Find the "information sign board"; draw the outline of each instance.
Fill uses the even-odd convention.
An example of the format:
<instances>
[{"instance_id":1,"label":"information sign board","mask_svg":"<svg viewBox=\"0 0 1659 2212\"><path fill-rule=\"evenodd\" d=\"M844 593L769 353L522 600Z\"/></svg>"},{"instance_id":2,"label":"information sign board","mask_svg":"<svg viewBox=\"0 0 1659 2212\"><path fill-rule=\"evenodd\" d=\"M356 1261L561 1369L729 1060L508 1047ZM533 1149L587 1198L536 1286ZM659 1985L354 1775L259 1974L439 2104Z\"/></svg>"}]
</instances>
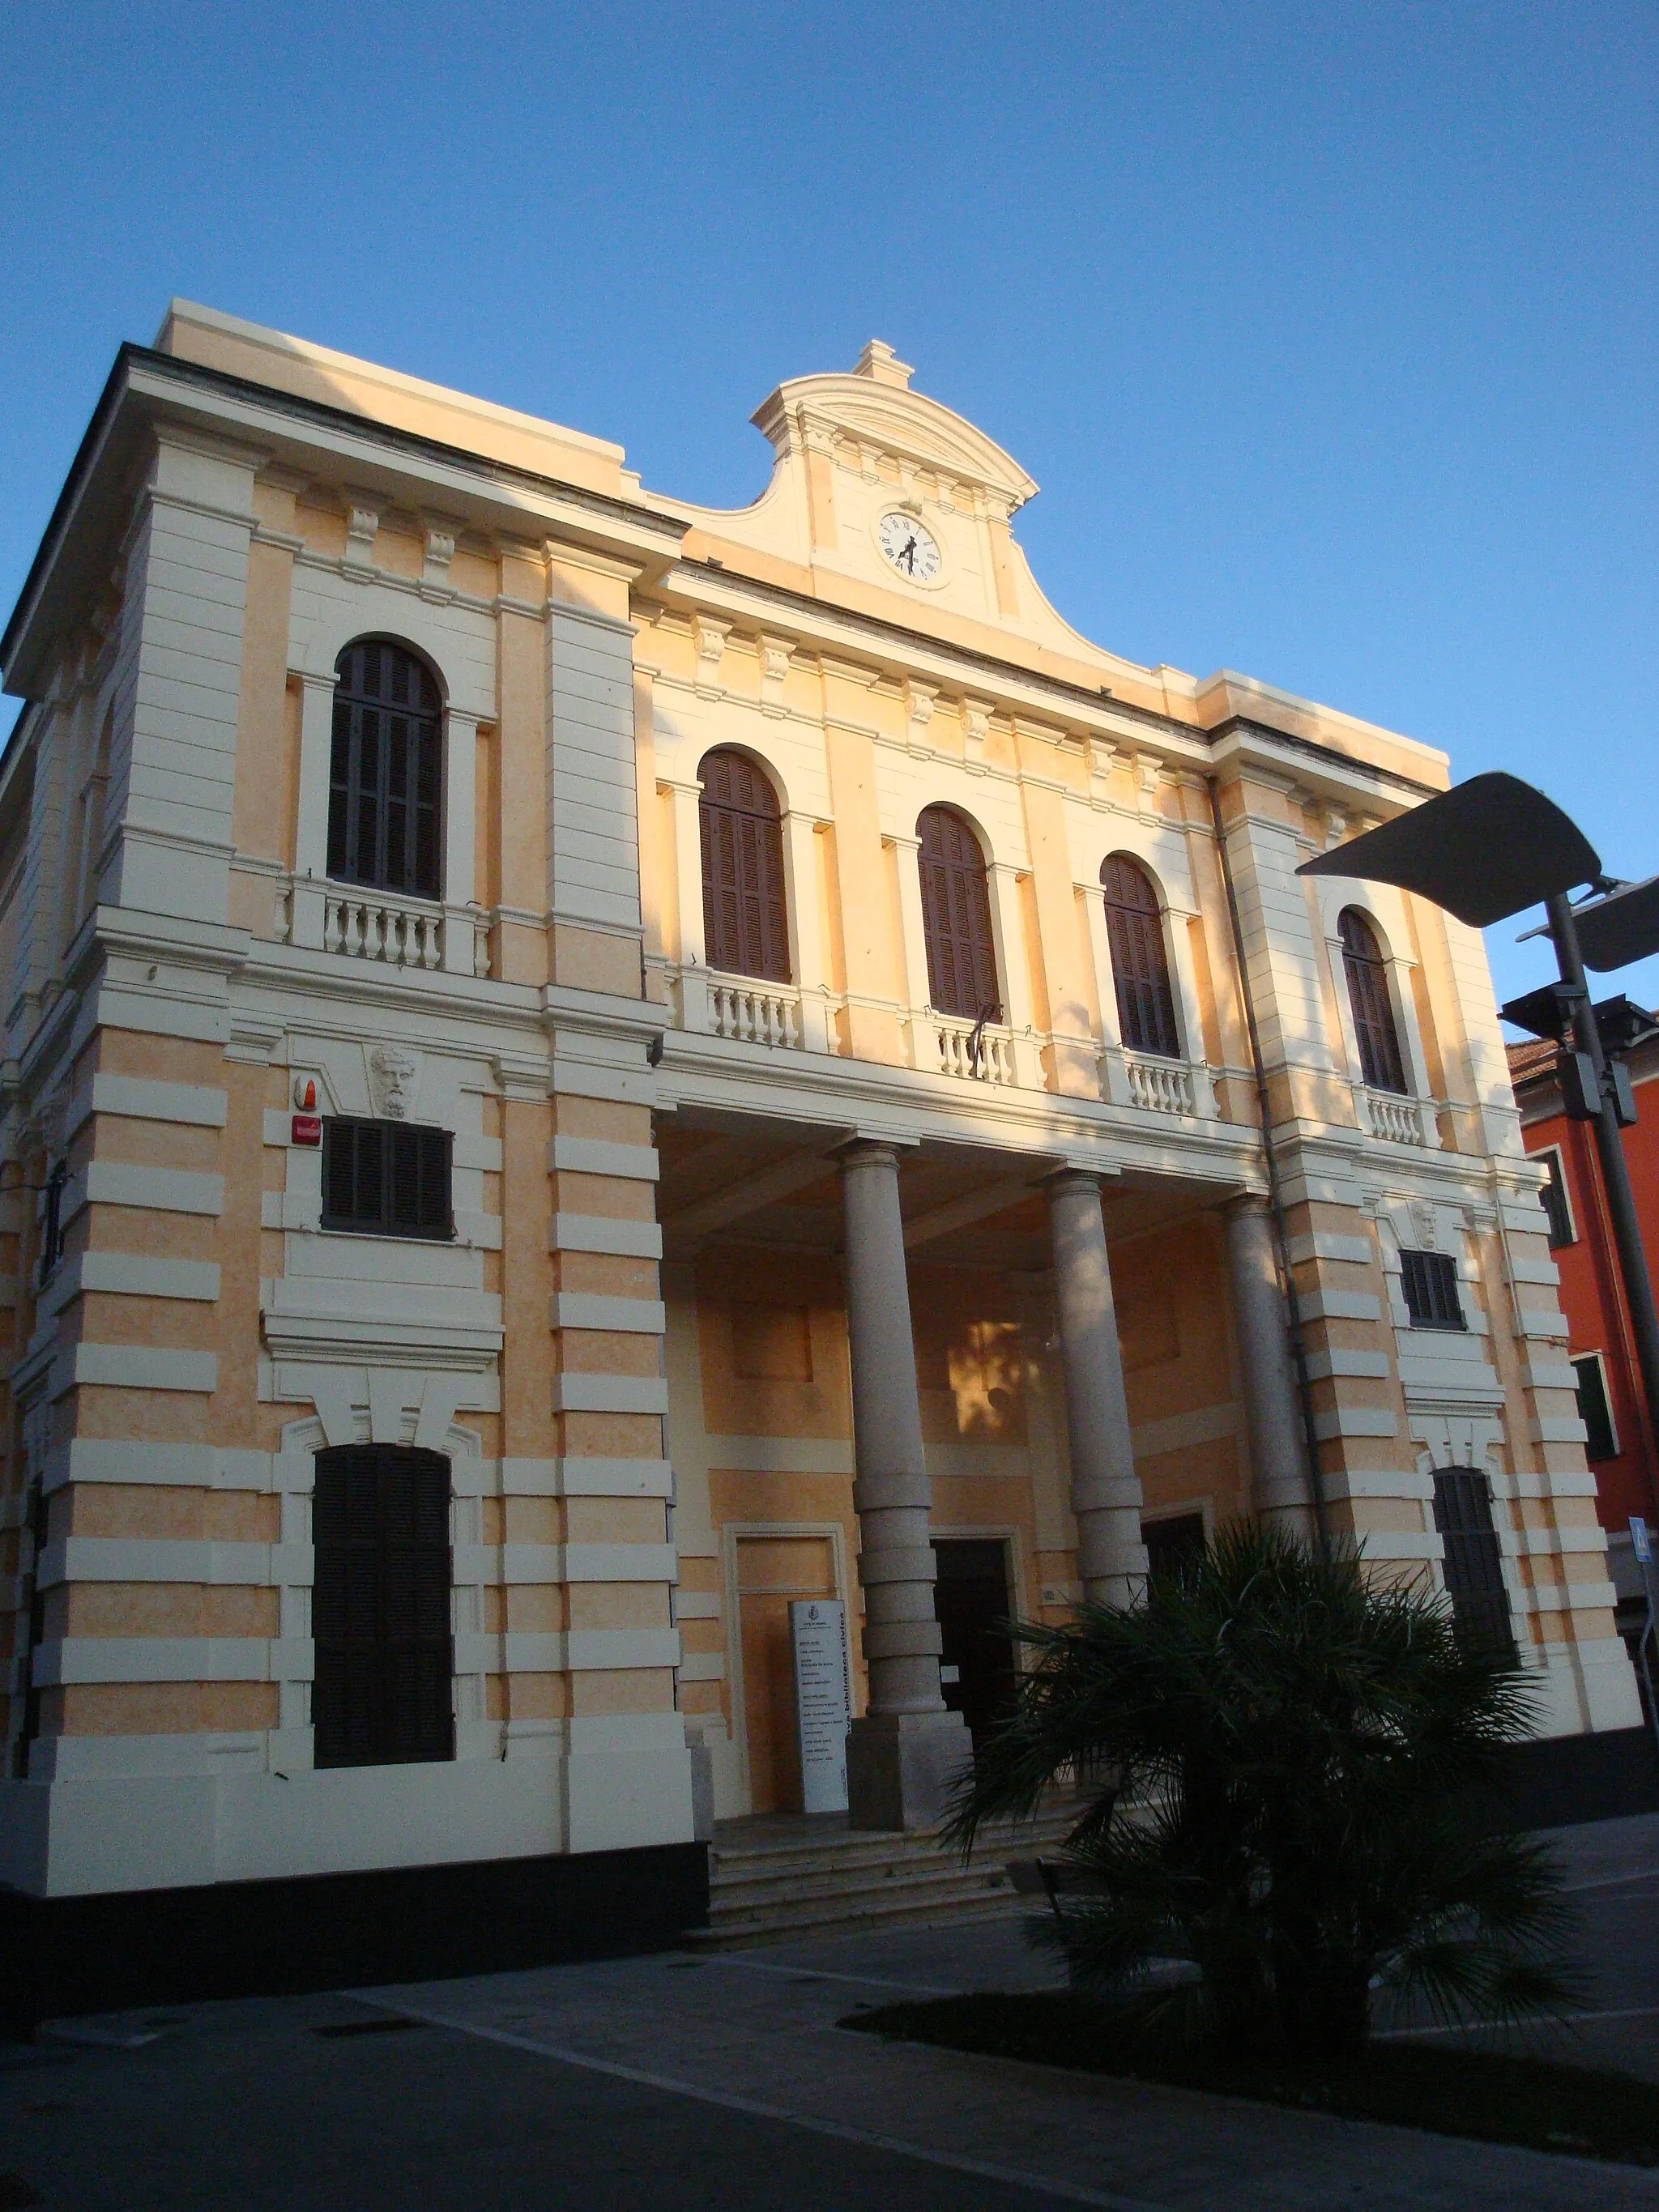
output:
<instances>
[{"instance_id":1,"label":"information sign board","mask_svg":"<svg viewBox=\"0 0 1659 2212\"><path fill-rule=\"evenodd\" d=\"M844 1603L838 1601L812 1599L792 1601L789 1606L804 1811L810 1813L841 1812L848 1808L846 1740L850 1721L850 1698Z\"/></svg>"}]
</instances>

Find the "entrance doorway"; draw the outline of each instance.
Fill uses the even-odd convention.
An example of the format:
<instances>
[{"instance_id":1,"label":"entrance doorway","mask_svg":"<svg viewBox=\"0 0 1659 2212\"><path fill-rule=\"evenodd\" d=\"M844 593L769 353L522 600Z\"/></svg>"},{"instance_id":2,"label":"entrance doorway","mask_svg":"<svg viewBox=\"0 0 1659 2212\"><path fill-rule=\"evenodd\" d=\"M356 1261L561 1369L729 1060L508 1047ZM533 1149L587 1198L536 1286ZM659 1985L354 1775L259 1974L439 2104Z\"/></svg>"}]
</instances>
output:
<instances>
[{"instance_id":1,"label":"entrance doorway","mask_svg":"<svg viewBox=\"0 0 1659 2212\"><path fill-rule=\"evenodd\" d=\"M937 1565L935 1609L942 1636L941 1685L946 1707L963 1714L976 1746L986 1733L1013 1705L1017 1674L1014 1647L1001 1625L1012 1613L1006 1544L999 1539L938 1539L933 1545Z\"/></svg>"},{"instance_id":2,"label":"entrance doorway","mask_svg":"<svg viewBox=\"0 0 1659 2212\"><path fill-rule=\"evenodd\" d=\"M771 1533L738 1537L736 1543L736 1574L743 1684L743 1722L745 1732L751 1813L799 1812L802 1802L789 1611L793 1599L838 1598L834 1541L829 1534Z\"/></svg>"}]
</instances>

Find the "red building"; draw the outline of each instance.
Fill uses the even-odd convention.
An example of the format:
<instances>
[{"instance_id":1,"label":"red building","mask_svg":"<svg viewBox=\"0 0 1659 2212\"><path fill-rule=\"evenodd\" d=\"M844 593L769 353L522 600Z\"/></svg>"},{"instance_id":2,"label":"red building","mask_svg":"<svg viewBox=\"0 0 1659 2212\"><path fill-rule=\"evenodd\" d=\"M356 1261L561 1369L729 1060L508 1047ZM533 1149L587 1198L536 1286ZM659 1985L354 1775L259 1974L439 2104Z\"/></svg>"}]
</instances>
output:
<instances>
[{"instance_id":1,"label":"red building","mask_svg":"<svg viewBox=\"0 0 1659 2212\"><path fill-rule=\"evenodd\" d=\"M1636 1515L1659 1528L1659 1453L1642 1391L1593 1128L1565 1116L1557 1072L1559 1047L1547 1041L1509 1045L1508 1056L1527 1151L1547 1165L1551 1180L1543 1194L1585 1427L1587 1458L1597 1485L1598 1515L1608 1535L1609 1566L1619 1595L1618 1626L1632 1644L1644 1617L1645 1601L1626 1524ZM1622 1134L1650 1269L1659 1279L1659 1038L1633 1050L1626 1060L1637 1096L1638 1121Z\"/></svg>"}]
</instances>

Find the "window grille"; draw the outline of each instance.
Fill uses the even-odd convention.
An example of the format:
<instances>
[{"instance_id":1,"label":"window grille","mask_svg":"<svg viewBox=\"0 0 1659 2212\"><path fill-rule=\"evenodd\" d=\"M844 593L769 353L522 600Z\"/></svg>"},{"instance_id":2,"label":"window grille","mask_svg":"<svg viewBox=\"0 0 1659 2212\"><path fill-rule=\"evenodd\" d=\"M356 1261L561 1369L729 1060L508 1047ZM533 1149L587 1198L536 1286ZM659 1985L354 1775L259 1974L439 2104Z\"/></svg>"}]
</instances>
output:
<instances>
[{"instance_id":1,"label":"window grille","mask_svg":"<svg viewBox=\"0 0 1659 2212\"><path fill-rule=\"evenodd\" d=\"M1578 1411L1587 1430L1585 1456L1592 1463L1618 1457L1619 1446L1607 1390L1604 1365L1600 1354L1590 1354L1571 1360L1576 1376Z\"/></svg>"},{"instance_id":2,"label":"window grille","mask_svg":"<svg viewBox=\"0 0 1659 2212\"><path fill-rule=\"evenodd\" d=\"M1463 1330L1468 1327L1460 1300L1455 1261L1449 1255L1426 1251L1407 1249L1401 1251L1403 1292L1413 1328Z\"/></svg>"},{"instance_id":3,"label":"window grille","mask_svg":"<svg viewBox=\"0 0 1659 2212\"><path fill-rule=\"evenodd\" d=\"M1109 948L1121 1042L1131 1049L1174 1058L1182 1056L1169 972L1161 904L1157 890L1143 869L1122 854L1116 854L1105 860L1101 872Z\"/></svg>"},{"instance_id":4,"label":"window grille","mask_svg":"<svg viewBox=\"0 0 1659 2212\"><path fill-rule=\"evenodd\" d=\"M319 1768L446 1760L454 1756L448 1462L437 1454L389 1446L351 1446L317 1454L313 1522L315 1578L313 1595L314 1761Z\"/></svg>"},{"instance_id":5,"label":"window grille","mask_svg":"<svg viewBox=\"0 0 1659 2212\"><path fill-rule=\"evenodd\" d=\"M67 1161L59 1161L50 1170L44 1188L38 1280L43 1285L60 1261L64 1246L64 1227L63 1218L63 1201L69 1174Z\"/></svg>"},{"instance_id":6,"label":"window grille","mask_svg":"<svg viewBox=\"0 0 1659 2212\"><path fill-rule=\"evenodd\" d=\"M441 700L435 678L425 664L404 648L385 640L366 639L346 647L337 660L332 727L327 871L336 879L435 900L441 896L440 861Z\"/></svg>"},{"instance_id":7,"label":"window grille","mask_svg":"<svg viewBox=\"0 0 1659 2212\"><path fill-rule=\"evenodd\" d=\"M1547 1218L1548 1246L1553 1250L1572 1244L1576 1239L1562 1156L1559 1150L1553 1149L1535 1156L1546 1170L1547 1179L1539 1195Z\"/></svg>"},{"instance_id":8,"label":"window grille","mask_svg":"<svg viewBox=\"0 0 1659 2212\"><path fill-rule=\"evenodd\" d=\"M1375 930L1358 910L1347 908L1338 919L1347 988L1358 1041L1364 1082L1374 1089L1405 1095L1408 1091L1389 990L1386 965Z\"/></svg>"},{"instance_id":9,"label":"window grille","mask_svg":"<svg viewBox=\"0 0 1659 2212\"><path fill-rule=\"evenodd\" d=\"M446 1129L393 1121L331 1117L323 1122L323 1228L412 1237L447 1238L454 1235L452 1194L453 1134Z\"/></svg>"},{"instance_id":10,"label":"window grille","mask_svg":"<svg viewBox=\"0 0 1659 2212\"><path fill-rule=\"evenodd\" d=\"M780 815L777 795L765 774L742 754L721 749L705 757L698 773L703 787L699 809L705 933L705 957L714 969L780 981L791 979Z\"/></svg>"},{"instance_id":11,"label":"window grille","mask_svg":"<svg viewBox=\"0 0 1659 2212\"><path fill-rule=\"evenodd\" d=\"M976 1021L988 1012L992 1018L1000 1018L1000 1008L985 860L978 839L966 821L949 807L930 806L921 814L917 826L920 841L918 863L930 1003L936 1011Z\"/></svg>"},{"instance_id":12,"label":"window grille","mask_svg":"<svg viewBox=\"0 0 1659 2212\"><path fill-rule=\"evenodd\" d=\"M1444 1544L1444 1582L1459 1635L1469 1648L1490 1652L1514 1662L1517 1655L1486 1477L1471 1468L1437 1471L1432 1477L1434 1522Z\"/></svg>"}]
</instances>

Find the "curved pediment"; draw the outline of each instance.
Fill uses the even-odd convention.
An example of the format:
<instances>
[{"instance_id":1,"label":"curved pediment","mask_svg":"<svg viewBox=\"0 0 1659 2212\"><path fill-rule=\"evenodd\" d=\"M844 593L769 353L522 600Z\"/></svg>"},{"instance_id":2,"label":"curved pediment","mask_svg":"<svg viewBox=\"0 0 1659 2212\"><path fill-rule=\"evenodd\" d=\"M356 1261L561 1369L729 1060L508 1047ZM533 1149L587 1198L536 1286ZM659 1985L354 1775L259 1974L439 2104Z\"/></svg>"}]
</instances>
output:
<instances>
[{"instance_id":1,"label":"curved pediment","mask_svg":"<svg viewBox=\"0 0 1659 2212\"><path fill-rule=\"evenodd\" d=\"M808 375L781 384L750 418L782 457L799 444L853 440L862 447L948 475L989 493L1012 511L1036 493L1037 484L1009 453L952 410L908 388L909 370L894 360L891 349L872 340L853 373Z\"/></svg>"}]
</instances>

